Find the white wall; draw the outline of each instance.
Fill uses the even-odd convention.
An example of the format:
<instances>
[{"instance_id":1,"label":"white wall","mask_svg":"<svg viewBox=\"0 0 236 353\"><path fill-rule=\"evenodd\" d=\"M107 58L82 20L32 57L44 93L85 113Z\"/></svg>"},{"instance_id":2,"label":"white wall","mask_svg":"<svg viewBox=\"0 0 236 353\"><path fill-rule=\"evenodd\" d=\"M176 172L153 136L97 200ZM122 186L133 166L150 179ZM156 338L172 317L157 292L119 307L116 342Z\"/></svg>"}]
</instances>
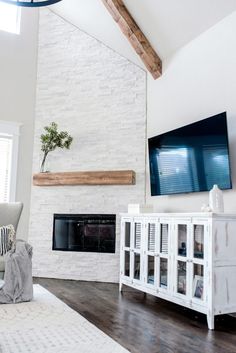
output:
<instances>
[{"instance_id":1,"label":"white wall","mask_svg":"<svg viewBox=\"0 0 236 353\"><path fill-rule=\"evenodd\" d=\"M154 136L159 134L224 111L228 112L228 125L233 186L236 186L236 44L235 40L236 26L236 12L235 12L190 43L175 54L168 61L164 61L164 65L163 76L155 82L149 74L148 79L148 137ZM150 197L149 175L147 175L147 202L154 204L156 211L199 211L202 204L208 202L208 193L204 192L200 193L179 195L177 196L162 196ZM225 208L225 212L236 212L236 190L224 190Z\"/></svg>"},{"instance_id":2,"label":"white wall","mask_svg":"<svg viewBox=\"0 0 236 353\"><path fill-rule=\"evenodd\" d=\"M0 31L0 120L9 121L13 121L22 123L19 150L19 156L18 169L16 198L24 203L24 209L18 231L18 237L27 238L28 234L29 207L30 199L32 164L33 136L34 114L36 79L37 38L38 22L38 11L34 9L22 9L21 30L20 35L11 34L6 32Z\"/></svg>"},{"instance_id":3,"label":"white wall","mask_svg":"<svg viewBox=\"0 0 236 353\"><path fill-rule=\"evenodd\" d=\"M171 54L195 38L231 13L236 10L236 4L235 0L229 0L225 1L219 0L183 0L179 1L173 0L124 0L125 4L135 20L161 58L167 58ZM145 67L139 57L135 52L115 21L105 7L101 0L68 0L61 1L50 7L55 12L84 31L96 38L133 62Z\"/></svg>"},{"instance_id":4,"label":"white wall","mask_svg":"<svg viewBox=\"0 0 236 353\"><path fill-rule=\"evenodd\" d=\"M92 36L128 59L132 62L142 67L144 67L141 60L134 50L125 36L124 36L119 27L103 4L101 0L65 0L67 1L62 1L50 7L51 10L74 25L79 29Z\"/></svg>"}]
</instances>

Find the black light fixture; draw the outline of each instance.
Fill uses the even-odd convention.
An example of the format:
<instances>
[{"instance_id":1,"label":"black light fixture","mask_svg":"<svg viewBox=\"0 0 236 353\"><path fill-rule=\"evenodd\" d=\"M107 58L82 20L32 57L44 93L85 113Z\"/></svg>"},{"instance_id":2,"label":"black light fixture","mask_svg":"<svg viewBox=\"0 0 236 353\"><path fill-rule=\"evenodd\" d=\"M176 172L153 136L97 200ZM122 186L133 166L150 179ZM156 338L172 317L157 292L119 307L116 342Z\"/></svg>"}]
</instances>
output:
<instances>
[{"instance_id":1,"label":"black light fixture","mask_svg":"<svg viewBox=\"0 0 236 353\"><path fill-rule=\"evenodd\" d=\"M19 6L28 7L37 7L48 6L56 3L62 1L60 0L19 0L1 0L1 2L5 2L6 3L15 5Z\"/></svg>"}]
</instances>

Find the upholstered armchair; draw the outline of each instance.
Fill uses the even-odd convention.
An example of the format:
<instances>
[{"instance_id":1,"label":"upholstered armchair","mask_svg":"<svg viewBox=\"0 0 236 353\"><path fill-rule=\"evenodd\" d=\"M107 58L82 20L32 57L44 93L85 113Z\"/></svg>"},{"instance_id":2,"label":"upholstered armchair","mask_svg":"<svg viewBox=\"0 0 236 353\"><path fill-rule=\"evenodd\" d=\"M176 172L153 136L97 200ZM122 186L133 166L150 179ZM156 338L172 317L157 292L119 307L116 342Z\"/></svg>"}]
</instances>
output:
<instances>
[{"instance_id":1,"label":"upholstered armchair","mask_svg":"<svg viewBox=\"0 0 236 353\"><path fill-rule=\"evenodd\" d=\"M22 212L23 206L24 205L20 202L14 202L10 203L0 203L0 226L13 225L15 232L16 232L20 217ZM4 275L5 267L4 256L0 256L0 279L3 279Z\"/></svg>"}]
</instances>

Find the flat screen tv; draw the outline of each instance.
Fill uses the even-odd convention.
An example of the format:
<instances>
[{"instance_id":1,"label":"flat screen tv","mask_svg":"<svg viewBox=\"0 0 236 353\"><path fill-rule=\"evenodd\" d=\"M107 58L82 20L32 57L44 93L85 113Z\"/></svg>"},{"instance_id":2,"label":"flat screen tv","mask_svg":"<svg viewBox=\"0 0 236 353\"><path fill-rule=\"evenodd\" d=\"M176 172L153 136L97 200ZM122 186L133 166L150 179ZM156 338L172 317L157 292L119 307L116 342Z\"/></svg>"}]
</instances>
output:
<instances>
[{"instance_id":1,"label":"flat screen tv","mask_svg":"<svg viewBox=\"0 0 236 353\"><path fill-rule=\"evenodd\" d=\"M229 152L227 128L226 112L222 113L157 136L148 139L150 172L151 196L160 195L165 195L205 191L209 191L216 183L220 189L232 189L230 171Z\"/></svg>"}]
</instances>

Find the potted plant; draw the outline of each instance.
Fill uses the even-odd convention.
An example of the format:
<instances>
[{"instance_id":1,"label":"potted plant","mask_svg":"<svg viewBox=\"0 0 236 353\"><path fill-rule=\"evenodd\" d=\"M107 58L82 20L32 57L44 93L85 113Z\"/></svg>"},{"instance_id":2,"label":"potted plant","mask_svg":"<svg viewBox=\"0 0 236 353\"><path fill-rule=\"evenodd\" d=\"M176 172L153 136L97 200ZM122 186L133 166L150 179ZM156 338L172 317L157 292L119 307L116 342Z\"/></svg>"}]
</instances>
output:
<instances>
[{"instance_id":1,"label":"potted plant","mask_svg":"<svg viewBox=\"0 0 236 353\"><path fill-rule=\"evenodd\" d=\"M46 132L46 133L41 135L40 140L41 138L41 150L43 153L43 158L41 163L40 170L41 173L46 172L45 169L45 164L48 154L53 151L57 148L66 149L70 149L71 144L73 140L73 139L69 134L68 132L64 131L58 132L58 125L54 122L52 122L49 126L43 127Z\"/></svg>"}]
</instances>

